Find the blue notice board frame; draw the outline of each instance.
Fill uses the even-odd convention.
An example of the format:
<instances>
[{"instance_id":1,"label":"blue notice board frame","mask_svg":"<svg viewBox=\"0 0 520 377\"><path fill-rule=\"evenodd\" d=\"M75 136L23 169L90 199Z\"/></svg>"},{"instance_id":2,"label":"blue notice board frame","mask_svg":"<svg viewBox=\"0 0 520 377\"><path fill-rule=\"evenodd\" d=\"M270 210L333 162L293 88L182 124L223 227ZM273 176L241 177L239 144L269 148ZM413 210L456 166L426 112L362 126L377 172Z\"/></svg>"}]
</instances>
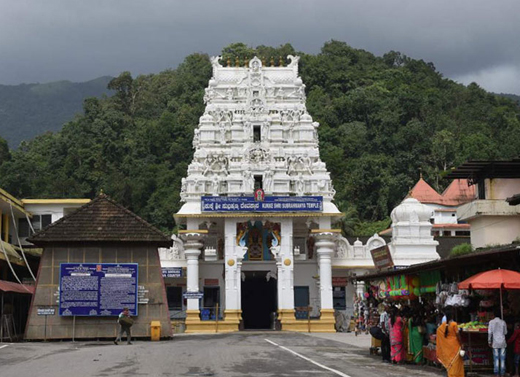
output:
<instances>
[{"instance_id":1,"label":"blue notice board frame","mask_svg":"<svg viewBox=\"0 0 520 377\"><path fill-rule=\"evenodd\" d=\"M124 307L128 307L131 316L138 316L138 263L60 263L59 316L118 316Z\"/></svg>"}]
</instances>

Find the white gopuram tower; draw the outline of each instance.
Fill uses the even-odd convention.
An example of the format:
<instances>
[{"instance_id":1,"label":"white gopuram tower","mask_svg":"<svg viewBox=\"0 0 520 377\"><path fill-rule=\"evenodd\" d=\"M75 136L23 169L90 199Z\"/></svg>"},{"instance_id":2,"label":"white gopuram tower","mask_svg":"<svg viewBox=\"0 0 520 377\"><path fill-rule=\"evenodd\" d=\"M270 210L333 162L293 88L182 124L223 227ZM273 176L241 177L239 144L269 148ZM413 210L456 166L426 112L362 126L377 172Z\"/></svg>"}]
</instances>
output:
<instances>
[{"instance_id":1,"label":"white gopuram tower","mask_svg":"<svg viewBox=\"0 0 520 377\"><path fill-rule=\"evenodd\" d=\"M186 202L175 216L178 223L187 225L180 233L183 244L178 246L172 266L186 266L186 332L236 331L240 328L265 328L277 325L283 330L302 331L334 331L332 276L332 261L335 251L337 230L331 229L331 222L341 215L332 201L335 193L325 165L319 157L317 122L313 122L305 107L305 86L298 74L298 57L288 56L289 65L267 68L256 56L243 67L223 67L219 62L220 57L212 58L213 75L205 92L206 109L194 134L193 144L195 152L186 177L182 179L181 201ZM310 323L304 308L310 307Z\"/></svg>"}]
</instances>

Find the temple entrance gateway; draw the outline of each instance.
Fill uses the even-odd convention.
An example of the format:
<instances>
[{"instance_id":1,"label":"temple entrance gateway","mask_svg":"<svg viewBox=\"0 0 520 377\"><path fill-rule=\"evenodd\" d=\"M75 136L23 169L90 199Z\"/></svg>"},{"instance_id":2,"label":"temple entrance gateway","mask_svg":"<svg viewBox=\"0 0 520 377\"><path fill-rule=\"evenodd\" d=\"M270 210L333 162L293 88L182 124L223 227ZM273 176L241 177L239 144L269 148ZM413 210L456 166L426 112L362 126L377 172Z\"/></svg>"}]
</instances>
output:
<instances>
[{"instance_id":1,"label":"temple entrance gateway","mask_svg":"<svg viewBox=\"0 0 520 377\"><path fill-rule=\"evenodd\" d=\"M241 328L267 329L272 327L272 313L276 311L282 331L309 331L309 324L295 317L295 285L309 288L298 290L299 305L313 306L312 331L334 332L332 285L332 262L338 230L331 229L332 223L342 216L332 201L335 191L325 164L320 159L317 134L319 124L313 121L305 106L305 86L298 74L298 57L288 55L287 63L274 67L263 67L262 61L256 57L242 65L222 67L219 57L212 58L213 74L204 95L206 108L194 133L193 146L195 151L186 176L181 182L181 200L184 204L175 217L178 224L185 224L185 229L179 231L180 244L174 242L168 266L186 268L186 291L194 298L186 299L186 332L218 332L237 331ZM196 298L208 279L220 288L220 316L212 319Z\"/></svg>"},{"instance_id":2,"label":"temple entrance gateway","mask_svg":"<svg viewBox=\"0 0 520 377\"><path fill-rule=\"evenodd\" d=\"M277 311L277 284L276 279L272 278L267 280L268 271L248 271L244 272L245 278L242 282L242 289L241 293L242 305L242 316L244 329L268 329L272 328L272 313Z\"/></svg>"}]
</instances>

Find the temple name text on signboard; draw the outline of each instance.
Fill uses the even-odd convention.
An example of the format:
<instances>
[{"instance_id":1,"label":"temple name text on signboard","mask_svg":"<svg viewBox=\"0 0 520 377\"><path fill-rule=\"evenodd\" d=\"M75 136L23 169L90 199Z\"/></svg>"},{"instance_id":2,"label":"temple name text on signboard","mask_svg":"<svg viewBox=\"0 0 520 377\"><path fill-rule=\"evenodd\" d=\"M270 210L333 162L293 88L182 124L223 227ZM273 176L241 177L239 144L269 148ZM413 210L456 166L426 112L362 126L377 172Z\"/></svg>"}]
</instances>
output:
<instances>
[{"instance_id":1,"label":"temple name text on signboard","mask_svg":"<svg viewBox=\"0 0 520 377\"><path fill-rule=\"evenodd\" d=\"M254 197L234 197L212 196L201 196L201 211L204 212L323 212L323 196L266 196L263 201L256 201Z\"/></svg>"}]
</instances>

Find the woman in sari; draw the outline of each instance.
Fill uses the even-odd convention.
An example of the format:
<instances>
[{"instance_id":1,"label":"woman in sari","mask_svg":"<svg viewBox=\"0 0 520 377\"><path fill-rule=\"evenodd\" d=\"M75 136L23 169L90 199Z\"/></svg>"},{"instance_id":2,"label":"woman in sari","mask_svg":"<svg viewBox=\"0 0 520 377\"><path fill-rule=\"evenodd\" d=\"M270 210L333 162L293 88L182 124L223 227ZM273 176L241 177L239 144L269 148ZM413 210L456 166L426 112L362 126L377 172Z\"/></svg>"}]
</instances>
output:
<instances>
[{"instance_id":1,"label":"woman in sari","mask_svg":"<svg viewBox=\"0 0 520 377\"><path fill-rule=\"evenodd\" d=\"M419 328L424 326L417 312L412 317L408 322L409 346L409 352L412 356L412 362L418 364L422 363L423 359L423 335L419 329Z\"/></svg>"},{"instance_id":2,"label":"woman in sari","mask_svg":"<svg viewBox=\"0 0 520 377\"><path fill-rule=\"evenodd\" d=\"M394 363L402 363L405 359L405 352L403 334L404 323L402 318L398 313L396 308L394 308L391 314L390 319L390 334L391 354L391 358Z\"/></svg>"},{"instance_id":3,"label":"woman in sari","mask_svg":"<svg viewBox=\"0 0 520 377\"><path fill-rule=\"evenodd\" d=\"M451 313L445 313L447 321L442 323L437 330L437 334L436 338L437 346L436 350L438 359L447 370L448 377L464 377L464 366L463 359L460 355L460 352L463 348L458 329L457 323L452 320Z\"/></svg>"}]
</instances>

